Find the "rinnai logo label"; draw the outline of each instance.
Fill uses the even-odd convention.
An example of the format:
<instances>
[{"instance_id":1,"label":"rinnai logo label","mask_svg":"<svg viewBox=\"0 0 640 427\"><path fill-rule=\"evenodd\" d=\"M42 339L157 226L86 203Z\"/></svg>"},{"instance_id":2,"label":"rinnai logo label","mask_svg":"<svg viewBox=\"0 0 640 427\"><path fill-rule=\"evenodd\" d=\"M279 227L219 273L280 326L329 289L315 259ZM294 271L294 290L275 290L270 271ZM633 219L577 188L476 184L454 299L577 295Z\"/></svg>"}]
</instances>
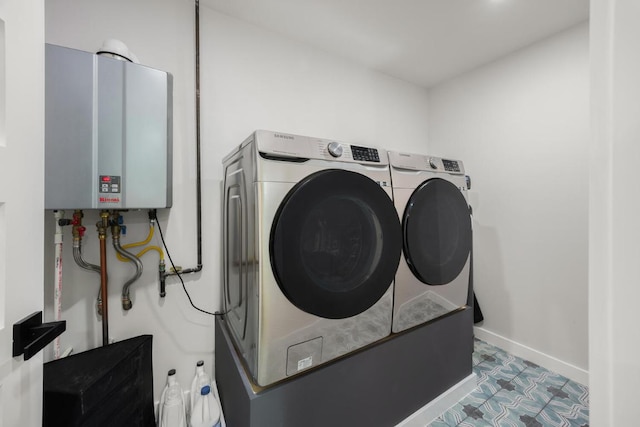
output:
<instances>
[{"instance_id":1,"label":"rinnai logo label","mask_svg":"<svg viewBox=\"0 0 640 427\"><path fill-rule=\"evenodd\" d=\"M289 135L285 135L276 133L275 132L274 137L279 138L291 140L294 140L294 137Z\"/></svg>"},{"instance_id":2,"label":"rinnai logo label","mask_svg":"<svg viewBox=\"0 0 640 427\"><path fill-rule=\"evenodd\" d=\"M118 197L100 197L99 200L100 203L120 203L120 198Z\"/></svg>"}]
</instances>

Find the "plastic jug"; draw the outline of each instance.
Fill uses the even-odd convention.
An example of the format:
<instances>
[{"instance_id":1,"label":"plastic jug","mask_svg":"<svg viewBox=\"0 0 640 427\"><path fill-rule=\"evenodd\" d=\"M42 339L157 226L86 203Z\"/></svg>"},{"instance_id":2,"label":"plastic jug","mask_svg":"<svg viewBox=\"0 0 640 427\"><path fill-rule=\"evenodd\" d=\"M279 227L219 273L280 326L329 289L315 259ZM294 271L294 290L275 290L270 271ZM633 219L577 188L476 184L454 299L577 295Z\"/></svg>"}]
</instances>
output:
<instances>
[{"instance_id":1,"label":"plastic jug","mask_svg":"<svg viewBox=\"0 0 640 427\"><path fill-rule=\"evenodd\" d=\"M190 413L192 412L196 402L200 398L201 388L207 385L211 386L211 379L204 369L204 360L197 361L195 375L193 379L191 384L190 395L190 406L189 404Z\"/></svg>"},{"instance_id":2,"label":"plastic jug","mask_svg":"<svg viewBox=\"0 0 640 427\"><path fill-rule=\"evenodd\" d=\"M204 360L197 361L194 377L192 381L190 394L191 395L189 417L190 426L198 427L202 426L207 427L214 427L220 424L221 413L219 405L212 389L212 380L204 368Z\"/></svg>"},{"instance_id":3,"label":"plastic jug","mask_svg":"<svg viewBox=\"0 0 640 427\"><path fill-rule=\"evenodd\" d=\"M175 376L177 370L171 369L168 373L166 386L163 390L160 401L160 405L158 413L158 427L187 427L185 408L186 410L182 389Z\"/></svg>"},{"instance_id":4,"label":"plastic jug","mask_svg":"<svg viewBox=\"0 0 640 427\"><path fill-rule=\"evenodd\" d=\"M196 397L194 406L191 412L190 423L190 427L220 427L220 410L217 402L211 391L211 385L206 385L201 388L199 395L193 397Z\"/></svg>"}]
</instances>

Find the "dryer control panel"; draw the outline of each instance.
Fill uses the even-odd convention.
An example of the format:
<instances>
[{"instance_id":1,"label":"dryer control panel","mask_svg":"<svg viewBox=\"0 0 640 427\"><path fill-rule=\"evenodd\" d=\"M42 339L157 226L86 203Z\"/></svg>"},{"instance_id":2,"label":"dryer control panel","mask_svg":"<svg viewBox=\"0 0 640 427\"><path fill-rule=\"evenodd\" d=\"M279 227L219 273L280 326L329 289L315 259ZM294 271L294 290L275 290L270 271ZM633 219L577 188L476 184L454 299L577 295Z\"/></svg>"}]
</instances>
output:
<instances>
[{"instance_id":1,"label":"dryer control panel","mask_svg":"<svg viewBox=\"0 0 640 427\"><path fill-rule=\"evenodd\" d=\"M413 154L390 151L388 153L391 166L397 169L403 169L421 171L441 172L458 175L464 175L464 170L463 163L458 160L454 160L418 154Z\"/></svg>"}]
</instances>

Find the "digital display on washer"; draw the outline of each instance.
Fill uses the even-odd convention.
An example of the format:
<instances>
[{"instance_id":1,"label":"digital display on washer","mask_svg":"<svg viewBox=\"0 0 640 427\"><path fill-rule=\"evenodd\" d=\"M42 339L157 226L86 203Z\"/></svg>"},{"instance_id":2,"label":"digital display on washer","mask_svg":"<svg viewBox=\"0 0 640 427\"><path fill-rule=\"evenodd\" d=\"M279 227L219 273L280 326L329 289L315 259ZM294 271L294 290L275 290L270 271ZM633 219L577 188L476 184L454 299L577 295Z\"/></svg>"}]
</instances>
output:
<instances>
[{"instance_id":1,"label":"digital display on washer","mask_svg":"<svg viewBox=\"0 0 640 427\"><path fill-rule=\"evenodd\" d=\"M351 148L353 159L356 160L365 161L380 162L379 154L377 149L365 147L355 146L352 145Z\"/></svg>"},{"instance_id":2,"label":"digital display on washer","mask_svg":"<svg viewBox=\"0 0 640 427\"><path fill-rule=\"evenodd\" d=\"M460 172L460 168L458 163L459 162L450 160L442 159L445 171L456 172Z\"/></svg>"}]
</instances>

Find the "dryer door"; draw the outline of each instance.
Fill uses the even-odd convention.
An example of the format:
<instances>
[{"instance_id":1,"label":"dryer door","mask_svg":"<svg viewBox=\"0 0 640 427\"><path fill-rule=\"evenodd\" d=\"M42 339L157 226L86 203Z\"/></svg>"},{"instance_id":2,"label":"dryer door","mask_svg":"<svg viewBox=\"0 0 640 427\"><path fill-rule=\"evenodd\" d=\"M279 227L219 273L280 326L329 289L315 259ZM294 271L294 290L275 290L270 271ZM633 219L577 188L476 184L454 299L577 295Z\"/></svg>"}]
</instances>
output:
<instances>
[{"instance_id":1,"label":"dryer door","mask_svg":"<svg viewBox=\"0 0 640 427\"><path fill-rule=\"evenodd\" d=\"M435 178L423 182L412 194L405 208L402 226L405 258L412 272L421 282L431 285L445 285L459 276L465 265L470 254L472 233L469 207L459 188L447 180Z\"/></svg>"},{"instance_id":2,"label":"dryer door","mask_svg":"<svg viewBox=\"0 0 640 427\"><path fill-rule=\"evenodd\" d=\"M321 317L334 319L351 317L365 311L378 301L391 285L398 265L401 251L401 230L399 220L391 198L376 182L365 176L351 171L330 169L318 172L307 177L296 185L287 195L278 209L271 231L270 242L270 255L272 268L279 287L286 297L301 310Z\"/></svg>"}]
</instances>

